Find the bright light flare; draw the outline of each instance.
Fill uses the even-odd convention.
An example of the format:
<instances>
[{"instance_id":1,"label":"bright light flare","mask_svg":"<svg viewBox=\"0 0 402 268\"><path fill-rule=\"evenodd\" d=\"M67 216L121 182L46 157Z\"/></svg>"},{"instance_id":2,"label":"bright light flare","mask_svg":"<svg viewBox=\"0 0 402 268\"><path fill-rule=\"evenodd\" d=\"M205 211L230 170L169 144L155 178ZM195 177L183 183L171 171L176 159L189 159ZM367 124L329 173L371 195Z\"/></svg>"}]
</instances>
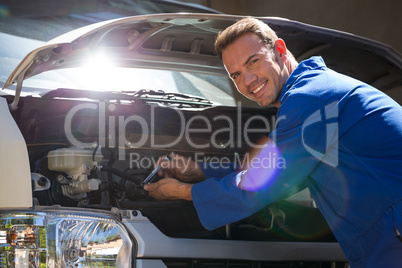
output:
<instances>
[{"instance_id":1,"label":"bright light flare","mask_svg":"<svg viewBox=\"0 0 402 268\"><path fill-rule=\"evenodd\" d=\"M119 68L116 68L116 65L110 57L108 57L106 53L98 52L93 55L89 57L83 67L81 80L85 85L85 89L96 90L109 90L116 86L116 80L113 78L119 76Z\"/></svg>"},{"instance_id":2,"label":"bright light flare","mask_svg":"<svg viewBox=\"0 0 402 268\"><path fill-rule=\"evenodd\" d=\"M262 149L257 152L252 152L251 154L247 155L247 159L244 160L242 166L243 171L241 175L241 180L239 176L237 182L237 186L242 189L249 191L258 191L262 189L267 188L276 178L280 172L281 169L286 168L286 163L284 158L283 158L279 149L273 142L266 142Z\"/></svg>"}]
</instances>

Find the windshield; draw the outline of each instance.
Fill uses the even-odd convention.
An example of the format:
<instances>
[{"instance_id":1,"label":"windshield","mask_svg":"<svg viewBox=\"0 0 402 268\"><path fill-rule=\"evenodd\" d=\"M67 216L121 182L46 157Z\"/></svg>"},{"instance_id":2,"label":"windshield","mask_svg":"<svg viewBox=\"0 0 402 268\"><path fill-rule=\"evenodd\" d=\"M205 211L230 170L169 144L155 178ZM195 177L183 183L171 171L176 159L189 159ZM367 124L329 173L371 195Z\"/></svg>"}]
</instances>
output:
<instances>
[{"instance_id":1,"label":"windshield","mask_svg":"<svg viewBox=\"0 0 402 268\"><path fill-rule=\"evenodd\" d=\"M23 90L24 94L30 94L39 95L58 88L81 89L86 90L112 92L137 91L145 89L150 90L161 90L165 92L180 93L201 97L211 101L217 105L236 106L236 90L228 77L199 74L164 70L127 68L117 67L101 67L94 65L89 66L51 71L45 72L25 80Z\"/></svg>"},{"instance_id":2,"label":"windshield","mask_svg":"<svg viewBox=\"0 0 402 268\"><path fill-rule=\"evenodd\" d=\"M174 71L161 69L129 68L116 67L106 61L108 59L98 59L82 67L47 71L27 79L23 83L22 96L32 95L37 96L61 88L66 88L74 90L110 91L117 92L147 90L170 92L197 96L208 100L217 105L234 106L241 100L242 105L255 107L254 103L247 100L239 94L228 76ZM127 9L113 9L117 13L111 14L97 13L98 18L94 16L90 9L70 8L64 13L54 6L50 6L47 12L34 14L29 8L33 6L30 1L26 1L24 5L14 5L12 1L7 4L0 6L3 16L0 16L0 86L3 86L6 80L21 61L29 52L44 45L46 41L72 30L101 20L132 15L138 15L133 12L127 12ZM135 9L139 14L152 13L159 10L153 5L152 7L145 5L146 1L140 1L141 9ZM14 85L6 89L3 93L14 95L15 87ZM175 8L167 12L181 11ZM99 18L99 14L103 14L105 16ZM94 10L99 8L93 6Z\"/></svg>"}]
</instances>

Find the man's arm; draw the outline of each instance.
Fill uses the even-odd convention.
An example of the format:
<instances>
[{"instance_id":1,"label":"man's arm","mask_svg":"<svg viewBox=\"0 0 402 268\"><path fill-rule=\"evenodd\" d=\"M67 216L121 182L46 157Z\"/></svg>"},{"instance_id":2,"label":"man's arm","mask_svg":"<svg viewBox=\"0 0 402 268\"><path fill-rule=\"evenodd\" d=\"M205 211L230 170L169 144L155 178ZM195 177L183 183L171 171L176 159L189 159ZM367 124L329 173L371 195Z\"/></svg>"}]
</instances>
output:
<instances>
[{"instance_id":1,"label":"man's arm","mask_svg":"<svg viewBox=\"0 0 402 268\"><path fill-rule=\"evenodd\" d=\"M333 138L336 143L336 135L327 132L327 126L324 120L318 121L314 115L318 112L325 111L323 103L319 100L311 98L298 97L286 100L288 105L286 110L282 106L282 111L286 118L278 121L276 130L270 133L270 141L248 164L247 169L239 173L236 172L222 178L212 178L193 185L192 190L192 199L201 222L205 228L211 230L239 220L251 215L266 206L272 203L287 197L290 193L307 179L321 161L319 157L312 155L310 151L314 149L325 154L326 145L328 150L332 150L331 144L326 144L328 136Z\"/></svg>"}]
</instances>

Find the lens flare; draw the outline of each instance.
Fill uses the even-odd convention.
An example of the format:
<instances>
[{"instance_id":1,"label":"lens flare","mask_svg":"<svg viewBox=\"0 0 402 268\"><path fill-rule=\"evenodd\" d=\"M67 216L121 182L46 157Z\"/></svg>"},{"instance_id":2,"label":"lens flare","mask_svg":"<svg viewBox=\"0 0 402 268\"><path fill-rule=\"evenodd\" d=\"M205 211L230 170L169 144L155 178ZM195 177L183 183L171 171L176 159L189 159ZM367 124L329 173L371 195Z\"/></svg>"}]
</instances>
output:
<instances>
[{"instance_id":1,"label":"lens flare","mask_svg":"<svg viewBox=\"0 0 402 268\"><path fill-rule=\"evenodd\" d=\"M262 148L259 152L252 152L246 155L243 161L242 168L244 171L240 173L239 179L237 182L237 186L242 189L249 191L257 191L265 188L269 186L275 179L279 173L281 169L285 168L286 164L285 160L281 155L279 148L272 142L267 142Z\"/></svg>"}]
</instances>

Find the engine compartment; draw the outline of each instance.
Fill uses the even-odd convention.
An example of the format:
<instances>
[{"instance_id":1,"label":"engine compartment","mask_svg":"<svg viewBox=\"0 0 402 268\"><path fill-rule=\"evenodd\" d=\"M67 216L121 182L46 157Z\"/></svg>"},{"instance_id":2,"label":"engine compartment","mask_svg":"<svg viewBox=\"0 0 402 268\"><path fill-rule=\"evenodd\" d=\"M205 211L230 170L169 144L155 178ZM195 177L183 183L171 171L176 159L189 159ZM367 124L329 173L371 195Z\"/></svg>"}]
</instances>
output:
<instances>
[{"instance_id":1,"label":"engine compartment","mask_svg":"<svg viewBox=\"0 0 402 268\"><path fill-rule=\"evenodd\" d=\"M304 192L302 203L289 199L278 202L243 220L212 231L207 231L200 223L192 202L182 200L163 202L156 201L149 197L143 187L142 182L153 170L155 161L162 155L173 152L187 156L200 163L210 161L231 161L239 164L248 154L252 145L256 144L274 128L276 110L272 108L217 107L198 109L180 109L152 104L140 101L90 100L54 98L40 98L28 97L22 99L18 109L12 114L24 137L27 144L32 176L34 205L92 208L109 210L113 207L135 211L139 211L146 217L162 232L171 237L217 239L280 241L317 241L332 242L336 241L322 215L314 205L308 193ZM248 125L250 132L236 131Z\"/></svg>"}]
</instances>

